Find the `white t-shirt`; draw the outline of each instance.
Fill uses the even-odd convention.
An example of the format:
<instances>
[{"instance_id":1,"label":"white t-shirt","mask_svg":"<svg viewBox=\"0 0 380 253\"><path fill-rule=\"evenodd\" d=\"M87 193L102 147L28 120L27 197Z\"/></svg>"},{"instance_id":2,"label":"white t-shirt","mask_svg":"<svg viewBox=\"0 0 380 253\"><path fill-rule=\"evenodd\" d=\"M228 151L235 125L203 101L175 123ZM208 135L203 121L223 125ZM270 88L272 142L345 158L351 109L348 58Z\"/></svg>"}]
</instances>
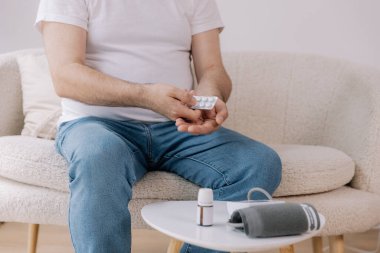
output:
<instances>
[{"instance_id":1,"label":"white t-shirt","mask_svg":"<svg viewBox=\"0 0 380 253\"><path fill-rule=\"evenodd\" d=\"M222 29L223 25L216 5L215 0L41 0L35 25L39 28L41 21L47 21L58 22L78 26L88 31L86 55L86 65L103 73L125 80L138 83L164 83L171 84L184 89L191 89L193 81L190 65L190 60L191 39L192 35L217 28ZM69 99L62 99L63 114L60 123L87 116L95 116L105 118L124 120L128 119L152 122L168 121L165 117L150 110L133 107L117 107L93 106Z\"/></svg>"}]
</instances>

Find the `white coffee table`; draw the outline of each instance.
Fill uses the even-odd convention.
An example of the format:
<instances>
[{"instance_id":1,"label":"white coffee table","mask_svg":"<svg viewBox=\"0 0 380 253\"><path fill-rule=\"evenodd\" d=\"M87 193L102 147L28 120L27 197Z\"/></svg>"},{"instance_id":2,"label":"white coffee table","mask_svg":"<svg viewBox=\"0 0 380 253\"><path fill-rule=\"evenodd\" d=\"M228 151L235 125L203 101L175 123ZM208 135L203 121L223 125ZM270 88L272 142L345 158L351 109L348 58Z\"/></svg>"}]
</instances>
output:
<instances>
[{"instance_id":1,"label":"white coffee table","mask_svg":"<svg viewBox=\"0 0 380 253\"><path fill-rule=\"evenodd\" d=\"M183 241L184 242L202 247L211 249L232 252L254 252L280 248L282 252L293 252L293 244L316 236L320 231L313 232L295 236L291 236L271 238L260 238L256 239L248 238L243 232L232 229L225 224L229 218L226 206L226 202L214 201L214 225L210 227L201 227L196 224L196 213L197 203L194 201L169 201L150 204L144 207L141 212L143 218L148 225L157 230L173 238L168 249L168 253L178 253ZM325 218L321 214L321 229L325 223Z\"/></svg>"}]
</instances>

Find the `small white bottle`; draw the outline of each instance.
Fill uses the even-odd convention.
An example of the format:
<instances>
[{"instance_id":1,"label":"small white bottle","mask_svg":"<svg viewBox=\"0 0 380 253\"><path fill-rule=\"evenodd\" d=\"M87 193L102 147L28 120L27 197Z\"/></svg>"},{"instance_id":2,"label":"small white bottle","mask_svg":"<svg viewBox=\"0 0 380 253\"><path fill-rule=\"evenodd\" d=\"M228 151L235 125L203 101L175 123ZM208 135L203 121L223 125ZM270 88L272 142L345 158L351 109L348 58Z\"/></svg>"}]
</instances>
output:
<instances>
[{"instance_id":1,"label":"small white bottle","mask_svg":"<svg viewBox=\"0 0 380 253\"><path fill-rule=\"evenodd\" d=\"M201 188L198 193L198 195L197 218L196 216L197 225L204 226L212 226L213 224L213 193L212 189L206 188Z\"/></svg>"}]
</instances>

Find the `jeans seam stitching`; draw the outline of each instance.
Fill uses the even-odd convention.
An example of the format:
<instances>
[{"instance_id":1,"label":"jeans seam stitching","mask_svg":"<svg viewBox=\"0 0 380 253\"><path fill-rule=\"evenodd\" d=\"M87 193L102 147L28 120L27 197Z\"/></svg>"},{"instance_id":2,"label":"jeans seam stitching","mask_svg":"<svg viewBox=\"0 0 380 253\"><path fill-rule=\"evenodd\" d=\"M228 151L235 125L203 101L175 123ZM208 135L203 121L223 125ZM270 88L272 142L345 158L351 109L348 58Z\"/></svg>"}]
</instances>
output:
<instances>
[{"instance_id":1,"label":"jeans seam stitching","mask_svg":"<svg viewBox=\"0 0 380 253\"><path fill-rule=\"evenodd\" d=\"M147 138L148 154L149 163L153 162L152 161L152 147L151 134L147 126L145 125L143 125L144 130Z\"/></svg>"},{"instance_id":2,"label":"jeans seam stitching","mask_svg":"<svg viewBox=\"0 0 380 253\"><path fill-rule=\"evenodd\" d=\"M69 216L68 220L70 221L68 221L69 225L69 229L71 226L71 220L70 216L71 212L71 208L69 204L68 212L68 216ZM76 248L77 250L76 245L73 239L72 233L70 233L70 237L74 248L76 251ZM72 194L70 190L70 192L70 203L71 201Z\"/></svg>"},{"instance_id":3,"label":"jeans seam stitching","mask_svg":"<svg viewBox=\"0 0 380 253\"><path fill-rule=\"evenodd\" d=\"M205 165L213 170L222 176L224 181L228 186L231 185L227 178L226 179L226 175L219 170L218 169L216 166L210 163L205 162L200 160L193 157L182 157L177 155L171 156L167 156L166 154L165 158L169 158L184 159L188 159L202 164Z\"/></svg>"}]
</instances>

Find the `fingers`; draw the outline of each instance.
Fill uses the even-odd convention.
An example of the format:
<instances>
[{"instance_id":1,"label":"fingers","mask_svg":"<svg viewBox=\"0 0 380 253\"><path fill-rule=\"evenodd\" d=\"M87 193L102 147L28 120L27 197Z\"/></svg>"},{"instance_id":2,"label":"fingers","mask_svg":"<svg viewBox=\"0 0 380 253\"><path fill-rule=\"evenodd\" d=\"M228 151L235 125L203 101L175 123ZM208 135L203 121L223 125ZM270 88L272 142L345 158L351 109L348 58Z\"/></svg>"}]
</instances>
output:
<instances>
[{"instance_id":1,"label":"fingers","mask_svg":"<svg viewBox=\"0 0 380 253\"><path fill-rule=\"evenodd\" d=\"M192 125L188 126L187 132L196 135L208 134L213 132L217 130L220 126L217 124L215 120L206 120L203 124L199 125Z\"/></svg>"},{"instance_id":2,"label":"fingers","mask_svg":"<svg viewBox=\"0 0 380 253\"><path fill-rule=\"evenodd\" d=\"M172 120L176 120L179 118L185 119L186 120L192 123L199 123L202 115L200 111L191 109L185 105L181 104L183 103L178 102L177 106L174 107L172 112L171 114L171 118Z\"/></svg>"},{"instance_id":3,"label":"fingers","mask_svg":"<svg viewBox=\"0 0 380 253\"><path fill-rule=\"evenodd\" d=\"M181 118L177 119L176 122L177 130L180 132L188 132L188 129L191 124L190 124Z\"/></svg>"},{"instance_id":4,"label":"fingers","mask_svg":"<svg viewBox=\"0 0 380 253\"><path fill-rule=\"evenodd\" d=\"M206 111L202 111L203 114L200 123L190 122L185 121L187 120L181 119L177 119L176 124L178 131L183 132L187 132L194 135L209 134L217 130L223 123L227 119L228 115L228 111L226 105L223 101L218 101L213 110Z\"/></svg>"},{"instance_id":5,"label":"fingers","mask_svg":"<svg viewBox=\"0 0 380 253\"><path fill-rule=\"evenodd\" d=\"M195 105L197 101L195 99L193 96L194 96L194 92L192 91L184 90L176 88L174 88L171 92L171 94L170 95L180 101L184 104L190 106L191 106Z\"/></svg>"},{"instance_id":6,"label":"fingers","mask_svg":"<svg viewBox=\"0 0 380 253\"><path fill-rule=\"evenodd\" d=\"M216 123L221 126L228 117L228 111L227 107L225 103L219 99L218 100L215 106L216 115L215 117Z\"/></svg>"},{"instance_id":7,"label":"fingers","mask_svg":"<svg viewBox=\"0 0 380 253\"><path fill-rule=\"evenodd\" d=\"M174 91L173 96L175 98L183 103L180 111L174 116L179 116L175 118L176 124L178 131L183 132L187 132L196 135L204 134L208 134L213 132L217 130L224 122L228 117L228 110L226 104L221 100L219 98L213 110L205 111L196 110L192 110L189 108L182 108L187 106L183 104L195 104L196 102L194 98L194 91L184 91L179 89Z\"/></svg>"},{"instance_id":8,"label":"fingers","mask_svg":"<svg viewBox=\"0 0 380 253\"><path fill-rule=\"evenodd\" d=\"M176 122L177 130L181 132L187 132L191 134L196 135L209 134L215 131L220 127L216 122L215 120L206 120L199 124L188 123L182 119L177 119Z\"/></svg>"}]
</instances>

